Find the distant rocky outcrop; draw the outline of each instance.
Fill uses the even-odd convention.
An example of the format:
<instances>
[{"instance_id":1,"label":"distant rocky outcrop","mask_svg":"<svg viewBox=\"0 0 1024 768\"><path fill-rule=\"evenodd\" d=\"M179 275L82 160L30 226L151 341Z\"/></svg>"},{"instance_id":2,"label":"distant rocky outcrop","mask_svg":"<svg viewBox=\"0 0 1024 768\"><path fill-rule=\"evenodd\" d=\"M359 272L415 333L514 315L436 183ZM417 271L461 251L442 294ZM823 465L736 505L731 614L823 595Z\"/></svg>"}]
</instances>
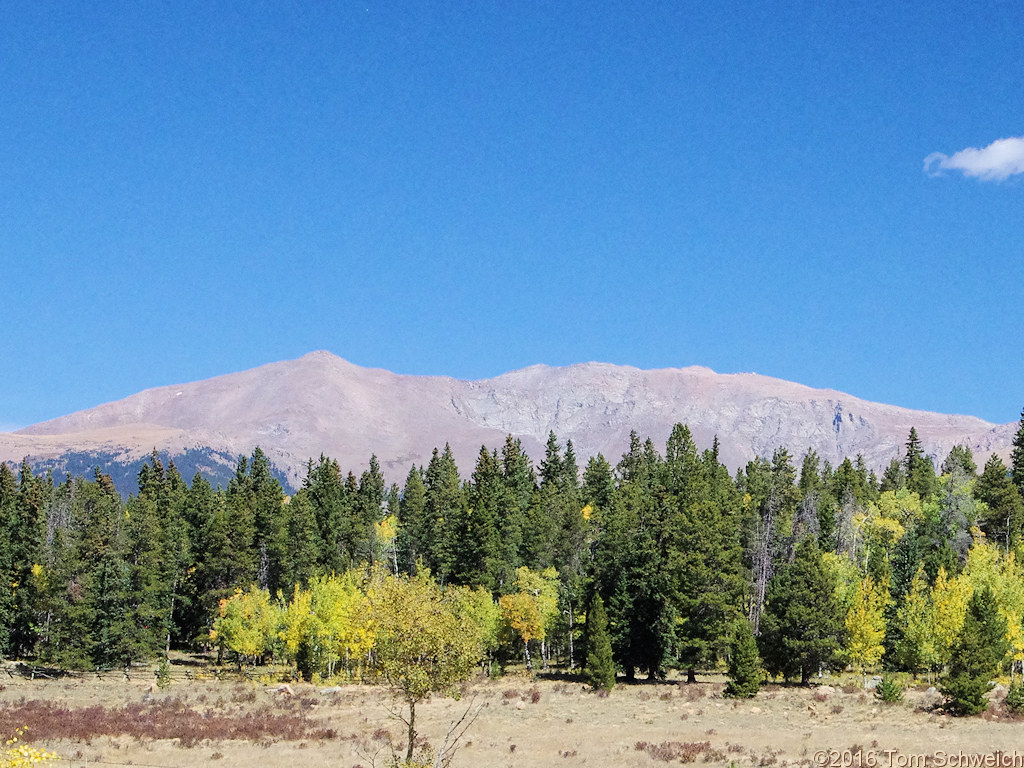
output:
<instances>
[{"instance_id":1,"label":"distant rocky outcrop","mask_svg":"<svg viewBox=\"0 0 1024 768\"><path fill-rule=\"evenodd\" d=\"M295 486L302 480L308 460L323 454L337 459L343 468L360 469L376 453L390 481L401 482L410 465L427 463L434 447L450 443L461 470L468 476L481 445L499 447L510 433L520 438L527 451L538 460L550 430L563 442L570 438L581 461L600 452L614 463L625 449L631 429L662 447L674 423L688 424L700 448L708 447L717 434L722 461L733 470L756 456L770 456L778 446L788 447L797 460L809 447L834 464L861 453L870 467L881 469L900 452L911 426L916 427L925 449L940 461L958 443L969 446L981 461L993 451L1007 457L1016 424L995 425L974 417L937 414L868 402L838 391L817 389L754 374L719 374L703 367L651 370L597 363L558 367L535 366L476 382L443 377L401 375L357 366L321 350L302 357L202 381L147 390L125 399L0 435L0 460L51 462L68 453L114 456L124 463L139 460L156 448L173 456L189 451L206 451L218 457L247 454L258 444Z\"/></svg>"}]
</instances>

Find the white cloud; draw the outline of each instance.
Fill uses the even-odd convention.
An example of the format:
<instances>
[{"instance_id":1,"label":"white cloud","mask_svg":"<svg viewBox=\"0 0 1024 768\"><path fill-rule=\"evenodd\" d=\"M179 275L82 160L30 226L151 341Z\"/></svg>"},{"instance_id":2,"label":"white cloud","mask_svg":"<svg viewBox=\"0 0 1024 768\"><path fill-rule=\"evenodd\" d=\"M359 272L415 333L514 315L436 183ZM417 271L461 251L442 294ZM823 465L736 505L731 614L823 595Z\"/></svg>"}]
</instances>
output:
<instances>
[{"instance_id":1,"label":"white cloud","mask_svg":"<svg viewBox=\"0 0 1024 768\"><path fill-rule=\"evenodd\" d=\"M924 161L924 171L931 176L941 175L943 171L953 170L960 171L966 176L993 181L1003 180L1015 174L1024 174L1024 137L1011 137L996 140L989 145L981 149L970 147L962 150L950 156L937 152L930 154Z\"/></svg>"}]
</instances>

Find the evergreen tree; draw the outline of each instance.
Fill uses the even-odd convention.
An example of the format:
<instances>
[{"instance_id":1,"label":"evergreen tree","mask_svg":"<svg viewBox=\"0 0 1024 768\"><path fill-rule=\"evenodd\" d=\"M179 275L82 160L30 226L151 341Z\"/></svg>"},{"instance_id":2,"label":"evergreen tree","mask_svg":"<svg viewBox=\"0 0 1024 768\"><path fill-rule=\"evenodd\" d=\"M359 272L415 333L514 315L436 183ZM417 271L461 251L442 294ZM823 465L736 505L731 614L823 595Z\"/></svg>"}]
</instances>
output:
<instances>
[{"instance_id":1,"label":"evergreen tree","mask_svg":"<svg viewBox=\"0 0 1024 768\"><path fill-rule=\"evenodd\" d=\"M802 684L806 684L813 673L834 663L838 657L843 633L843 611L836 595L836 577L826 566L815 541L808 537L797 546L794 562L781 565L770 583L758 644L766 668L772 675L782 675L788 679L798 676Z\"/></svg>"},{"instance_id":2,"label":"evergreen tree","mask_svg":"<svg viewBox=\"0 0 1024 768\"><path fill-rule=\"evenodd\" d=\"M33 474L27 462L23 460L19 472L13 510L13 517L9 518L6 533L8 539L6 543L11 591L8 650L13 657L23 657L32 654L37 639L38 611L41 583L39 577L46 550L47 507L54 492L52 476L39 477ZM6 482L10 489L10 478Z\"/></svg>"},{"instance_id":3,"label":"evergreen tree","mask_svg":"<svg viewBox=\"0 0 1024 768\"><path fill-rule=\"evenodd\" d=\"M351 508L352 502L338 463L321 454L317 464L310 464L303 486L308 492L309 499L313 506L320 537L320 571L324 573L341 573L353 563L350 545L353 537Z\"/></svg>"},{"instance_id":4,"label":"evergreen tree","mask_svg":"<svg viewBox=\"0 0 1024 768\"><path fill-rule=\"evenodd\" d=\"M218 540L224 547L220 554L221 563L226 569L224 576L225 588L250 584L256 582L263 560L256 546L257 533L252 478L247 457L240 455L236 468L235 476L230 479L226 492L223 514L214 521L219 524Z\"/></svg>"},{"instance_id":5,"label":"evergreen tree","mask_svg":"<svg viewBox=\"0 0 1024 768\"><path fill-rule=\"evenodd\" d=\"M253 451L250 467L248 489L251 495L253 530L253 547L256 564L256 582L259 587L274 593L281 587L280 566L284 541L284 517L282 511L284 503L284 493L279 481L272 474L269 460L258 446Z\"/></svg>"},{"instance_id":6,"label":"evergreen tree","mask_svg":"<svg viewBox=\"0 0 1024 768\"><path fill-rule=\"evenodd\" d=\"M591 507L591 514L595 514L599 517L602 510L606 510L610 507L615 491L615 484L611 466L601 453L589 460L585 470L581 492L583 501Z\"/></svg>"},{"instance_id":7,"label":"evergreen tree","mask_svg":"<svg viewBox=\"0 0 1024 768\"><path fill-rule=\"evenodd\" d=\"M771 463L758 459L748 464L745 473L740 479L740 485L746 500L745 521L743 528L745 563L751 574L751 601L748 615L757 635L760 631L760 618L764 608L768 586L779 563L790 559L793 541L792 537L798 493L795 483L796 475L787 449L781 448L776 450Z\"/></svg>"},{"instance_id":8,"label":"evergreen tree","mask_svg":"<svg viewBox=\"0 0 1024 768\"><path fill-rule=\"evenodd\" d=\"M560 447L554 433L550 431L545 450L545 455L539 469L540 483L532 496L523 533L523 554L525 562L532 568L550 568L557 559L556 542L560 526L566 516L563 507L563 489L564 466Z\"/></svg>"},{"instance_id":9,"label":"evergreen tree","mask_svg":"<svg viewBox=\"0 0 1024 768\"><path fill-rule=\"evenodd\" d=\"M970 530L977 520L976 502L971 493L970 481L959 472L945 477L939 485L937 501L926 505L924 522L920 528L933 541L932 549L925 558L926 569L937 572L937 567L945 567L950 573L958 573L966 561L967 555L973 540Z\"/></svg>"},{"instance_id":10,"label":"evergreen tree","mask_svg":"<svg viewBox=\"0 0 1024 768\"><path fill-rule=\"evenodd\" d=\"M583 679L595 690L613 690L616 680L616 671L608 625L608 619L600 594L595 594L592 599L587 614L586 632L587 642L587 653Z\"/></svg>"},{"instance_id":11,"label":"evergreen tree","mask_svg":"<svg viewBox=\"0 0 1024 768\"><path fill-rule=\"evenodd\" d=\"M117 551L117 525L123 515L120 498L110 478L97 469L91 482L83 479L69 480L59 494L71 503L65 514L59 516L46 564L46 591L40 606L45 613L38 654L42 660L64 668L84 668L107 659L113 632L108 629L115 621L106 609L108 602L121 597L104 591L114 588L108 577L112 565L123 559Z\"/></svg>"},{"instance_id":12,"label":"evergreen tree","mask_svg":"<svg viewBox=\"0 0 1024 768\"><path fill-rule=\"evenodd\" d=\"M743 618L735 622L729 647L728 682L724 691L725 696L737 698L752 698L758 693L763 676L761 661L756 641L750 623Z\"/></svg>"},{"instance_id":13,"label":"evergreen tree","mask_svg":"<svg viewBox=\"0 0 1024 768\"><path fill-rule=\"evenodd\" d=\"M499 544L499 564L496 575L498 591L503 594L510 591L515 580L516 570L526 562L524 541L528 512L535 488L535 476L531 461L523 449L520 440L508 434L501 452L501 470L505 501L498 517Z\"/></svg>"},{"instance_id":14,"label":"evergreen tree","mask_svg":"<svg viewBox=\"0 0 1024 768\"><path fill-rule=\"evenodd\" d=\"M866 471L859 470L849 458L845 458L836 469L832 476L830 492L834 499L852 498L861 506L868 500L870 493L867 483Z\"/></svg>"},{"instance_id":15,"label":"evergreen tree","mask_svg":"<svg viewBox=\"0 0 1024 768\"><path fill-rule=\"evenodd\" d=\"M893 458L883 473L880 485L881 492L903 490L907 488L907 479L903 463L897 458Z\"/></svg>"},{"instance_id":16,"label":"evergreen tree","mask_svg":"<svg viewBox=\"0 0 1024 768\"><path fill-rule=\"evenodd\" d=\"M931 582L934 582L941 568L953 575L959 574L962 564L957 548L953 547L952 538L955 536L959 543L969 542L969 533L964 525L966 521L952 519L943 514L943 509L936 504L930 504L924 507L924 518L915 528L914 533L917 535L922 564ZM958 511L954 505L949 505L944 510L950 512Z\"/></svg>"},{"instance_id":17,"label":"evergreen tree","mask_svg":"<svg viewBox=\"0 0 1024 768\"><path fill-rule=\"evenodd\" d=\"M1015 433L1012 443L1011 462L1011 468L1012 478L1020 494L1024 499L1024 410L1022 410L1018 428Z\"/></svg>"},{"instance_id":18,"label":"evergreen tree","mask_svg":"<svg viewBox=\"0 0 1024 768\"><path fill-rule=\"evenodd\" d=\"M820 459L814 449L808 449L802 462L798 484L799 495L800 499L797 514L797 526L800 532L806 532L817 536L821 547L828 552L834 550L835 528L835 512L831 504L831 494L827 493L819 471Z\"/></svg>"},{"instance_id":19,"label":"evergreen tree","mask_svg":"<svg viewBox=\"0 0 1024 768\"><path fill-rule=\"evenodd\" d=\"M208 613L216 604L208 594L211 589L223 589L228 586L222 579L222 569L226 564L220 560L222 554L230 556L220 548L226 546L225 535L220 525L215 525L215 516L222 513L223 493L214 490L200 472L196 472L182 499L182 519L191 557L191 562L180 587L181 600L176 603L174 621L180 641L191 644L208 633L210 618ZM218 523L224 523L222 516Z\"/></svg>"},{"instance_id":20,"label":"evergreen tree","mask_svg":"<svg viewBox=\"0 0 1024 768\"><path fill-rule=\"evenodd\" d=\"M697 665L715 661L725 650L732 626L738 617L743 591L743 579L741 575L741 551L738 535L738 500L723 469L712 456L699 457L688 428L676 425L669 440L663 470L666 564L674 610L678 617L676 636L678 660L693 682Z\"/></svg>"},{"instance_id":21,"label":"evergreen tree","mask_svg":"<svg viewBox=\"0 0 1024 768\"><path fill-rule=\"evenodd\" d=\"M666 664L675 653L675 633L678 622L671 597L670 577L667 569L663 519L659 515L663 508L656 501L654 483L658 473L656 453L642 446L637 439L631 439L630 449L623 457L618 469L621 478L629 477L617 489L609 509L602 516L594 556L594 581L608 612L615 658L629 680L633 680L638 669L655 678L663 676Z\"/></svg>"},{"instance_id":22,"label":"evergreen tree","mask_svg":"<svg viewBox=\"0 0 1024 768\"><path fill-rule=\"evenodd\" d=\"M169 652L172 640L187 641L192 638L182 635L176 622L180 604L186 600L185 587L191 566L195 562L190 527L186 515L188 489L172 460L165 472L155 450L151 458L152 470L147 481L142 482L147 464L140 470L139 496L132 500L140 509L139 514L127 514L127 534L131 543L130 567L141 591L140 601L135 608L136 618L148 629L150 636L145 642L164 647L165 653Z\"/></svg>"},{"instance_id":23,"label":"evergreen tree","mask_svg":"<svg viewBox=\"0 0 1024 768\"><path fill-rule=\"evenodd\" d=\"M977 472L977 466L974 460L971 448L958 444L953 446L949 453L943 462L941 468L941 474L948 475L958 473L966 477L973 477Z\"/></svg>"},{"instance_id":24,"label":"evergreen tree","mask_svg":"<svg viewBox=\"0 0 1024 768\"><path fill-rule=\"evenodd\" d=\"M903 639L906 626L906 619L901 613L906 596L912 587L915 576L921 567L921 562L919 537L911 530L903 535L896 545L891 562L890 595L884 609L885 626L883 663L890 668L896 668L901 662L902 655L899 650Z\"/></svg>"},{"instance_id":25,"label":"evergreen tree","mask_svg":"<svg viewBox=\"0 0 1024 768\"><path fill-rule=\"evenodd\" d=\"M907 480L907 487L918 494L922 500L928 499L935 493L937 484L934 465L930 457L925 454L915 428L911 427L906 446L906 452L904 460L904 468Z\"/></svg>"},{"instance_id":26,"label":"evergreen tree","mask_svg":"<svg viewBox=\"0 0 1024 768\"><path fill-rule=\"evenodd\" d=\"M290 593L296 585L305 588L318 573L321 560L320 546L321 542L314 507L309 498L308 488L299 490L284 506L284 521L285 537L281 555L280 574L280 586L286 593Z\"/></svg>"},{"instance_id":27,"label":"evergreen tree","mask_svg":"<svg viewBox=\"0 0 1024 768\"><path fill-rule=\"evenodd\" d=\"M943 681L941 690L947 697L949 709L956 715L972 715L984 711L988 703L984 695L988 690L990 680L999 672L1008 649L1006 637L1006 623L999 613L995 597L990 588L986 586L975 591L970 600L962 629L954 647L948 674Z\"/></svg>"},{"instance_id":28,"label":"evergreen tree","mask_svg":"<svg viewBox=\"0 0 1024 768\"><path fill-rule=\"evenodd\" d=\"M457 534L465 530L466 502L460 483L458 471L450 447L446 444L444 451L439 453L436 448L426 470L425 483L425 521L427 526L426 563L436 575L441 584L447 583L452 578L456 565L457 551L461 544Z\"/></svg>"},{"instance_id":29,"label":"evergreen tree","mask_svg":"<svg viewBox=\"0 0 1024 768\"><path fill-rule=\"evenodd\" d=\"M10 635L14 621L15 607L15 585L17 581L13 540L18 524L17 493L17 482L13 472L6 462L0 462L0 659L10 655L12 645Z\"/></svg>"},{"instance_id":30,"label":"evergreen tree","mask_svg":"<svg viewBox=\"0 0 1024 768\"><path fill-rule=\"evenodd\" d=\"M556 514L553 547L554 561L567 573L572 573L574 577L581 572L582 564L580 559L585 533L585 521L582 514L581 490L578 465L571 440L566 443L565 451L561 461L561 471L556 482L556 498L552 506Z\"/></svg>"},{"instance_id":31,"label":"evergreen tree","mask_svg":"<svg viewBox=\"0 0 1024 768\"><path fill-rule=\"evenodd\" d=\"M506 496L497 453L492 453L482 445L469 487L469 509L465 521L465 530L460 534L461 544L456 556L455 575L453 580L462 584L483 586L489 590L494 590L500 577L500 544L498 521Z\"/></svg>"},{"instance_id":32,"label":"evergreen tree","mask_svg":"<svg viewBox=\"0 0 1024 768\"><path fill-rule=\"evenodd\" d=\"M416 571L417 563L426 554L429 538L429 529L425 515L426 495L422 469L412 466L407 476L398 510L398 540L397 545L400 571L412 576Z\"/></svg>"},{"instance_id":33,"label":"evergreen tree","mask_svg":"<svg viewBox=\"0 0 1024 768\"><path fill-rule=\"evenodd\" d=\"M862 454L858 453L855 460L855 468L860 481L860 485L864 495L863 500L866 502L873 502L877 501L880 494L879 484L878 480L873 471L869 471L866 460Z\"/></svg>"},{"instance_id":34,"label":"evergreen tree","mask_svg":"<svg viewBox=\"0 0 1024 768\"><path fill-rule=\"evenodd\" d=\"M1001 544L1005 552L1019 549L1024 541L1024 501L1013 482L1005 465L998 455L992 454L974 485L973 492L974 497L985 505L984 512L979 519L980 526L990 541Z\"/></svg>"},{"instance_id":35,"label":"evergreen tree","mask_svg":"<svg viewBox=\"0 0 1024 768\"><path fill-rule=\"evenodd\" d=\"M374 555L372 544L374 537L374 524L382 520L385 497L385 481L376 455L371 455L368 468L360 477L357 491L354 497L352 531L349 548L351 553L352 562L368 562L372 564Z\"/></svg>"}]
</instances>

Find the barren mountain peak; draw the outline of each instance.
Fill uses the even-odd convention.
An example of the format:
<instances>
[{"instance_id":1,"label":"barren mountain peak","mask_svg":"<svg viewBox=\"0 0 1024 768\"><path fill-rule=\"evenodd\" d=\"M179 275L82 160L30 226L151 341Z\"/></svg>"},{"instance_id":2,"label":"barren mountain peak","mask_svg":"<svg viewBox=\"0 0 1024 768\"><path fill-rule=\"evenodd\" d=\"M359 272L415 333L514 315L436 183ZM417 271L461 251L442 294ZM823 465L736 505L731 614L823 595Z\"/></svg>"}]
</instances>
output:
<instances>
[{"instance_id":1,"label":"barren mountain peak","mask_svg":"<svg viewBox=\"0 0 1024 768\"><path fill-rule=\"evenodd\" d=\"M170 452L202 446L228 454L247 453L258 444L297 484L309 458L328 454L346 468L360 468L375 453L391 479L428 460L433 447L450 443L462 471L468 475L481 445L498 447L510 433L538 460L551 430L563 441L571 439L581 459L601 452L613 462L624 449L631 429L661 446L675 423L687 423L702 448L718 436L722 460L733 470L756 456L769 456L779 446L798 456L810 447L834 465L860 453L871 467L881 468L900 452L910 426L916 426L927 451L940 460L958 442L982 457L993 451L1007 455L1015 425L994 425L976 418L915 411L869 402L833 390L817 389L753 373L719 374L704 366L650 370L595 361L562 367L535 365L476 382L438 376L412 376L358 366L322 349L297 358L191 383L154 388L121 400L31 426L0 440L0 459L16 461L27 455L40 457L104 446L135 456L159 447Z\"/></svg>"}]
</instances>

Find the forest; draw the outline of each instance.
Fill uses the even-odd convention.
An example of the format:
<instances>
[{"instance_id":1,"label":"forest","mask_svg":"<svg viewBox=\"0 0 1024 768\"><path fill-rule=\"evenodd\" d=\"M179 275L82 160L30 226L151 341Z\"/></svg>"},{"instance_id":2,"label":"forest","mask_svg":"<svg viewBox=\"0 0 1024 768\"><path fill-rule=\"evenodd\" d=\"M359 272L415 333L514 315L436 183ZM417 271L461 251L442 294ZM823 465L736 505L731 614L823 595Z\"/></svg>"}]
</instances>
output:
<instances>
[{"instance_id":1,"label":"forest","mask_svg":"<svg viewBox=\"0 0 1024 768\"><path fill-rule=\"evenodd\" d=\"M1008 466L994 454L979 468L969 449L957 445L937 468L912 428L904 449L878 477L858 456L833 467L810 450L799 459L783 448L732 473L719 461L717 442L701 451L685 425L675 425L663 450L634 433L616 465L598 454L581 469L572 445L550 434L543 460L536 467L512 435L497 449L482 447L472 472L463 479L448 447L435 449L427 467L411 467L402 485L387 483L374 456L359 477L325 456L309 461L303 487L288 498L259 447L241 459L226 488L215 488L199 473L188 482L154 453L138 474L138 493L123 500L107 475L56 478L0 463L0 656L63 669L114 669L166 658L171 649L209 653L240 668L272 664L303 680L352 680L389 675L388 656L401 643L432 632L466 664L496 674L512 663L579 674L596 688L677 670L692 680L698 671L728 669L733 695L752 695L764 675L805 684L824 672L899 672L935 680L962 714L978 711L990 679L1005 674L1018 681L1024 658L1024 413Z\"/></svg>"}]
</instances>

